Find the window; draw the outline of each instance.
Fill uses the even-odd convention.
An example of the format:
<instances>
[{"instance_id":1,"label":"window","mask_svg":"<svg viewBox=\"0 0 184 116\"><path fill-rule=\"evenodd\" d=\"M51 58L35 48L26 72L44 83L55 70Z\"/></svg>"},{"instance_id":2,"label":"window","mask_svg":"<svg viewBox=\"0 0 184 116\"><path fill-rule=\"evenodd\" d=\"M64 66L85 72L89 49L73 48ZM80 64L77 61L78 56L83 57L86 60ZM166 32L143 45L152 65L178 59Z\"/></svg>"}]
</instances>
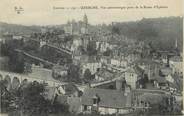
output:
<instances>
[{"instance_id":1,"label":"window","mask_svg":"<svg viewBox=\"0 0 184 116\"><path fill-rule=\"evenodd\" d=\"M93 100L93 104L97 104L97 99L95 97Z\"/></svg>"},{"instance_id":2,"label":"window","mask_svg":"<svg viewBox=\"0 0 184 116\"><path fill-rule=\"evenodd\" d=\"M84 105L84 111L87 111L87 105Z\"/></svg>"}]
</instances>

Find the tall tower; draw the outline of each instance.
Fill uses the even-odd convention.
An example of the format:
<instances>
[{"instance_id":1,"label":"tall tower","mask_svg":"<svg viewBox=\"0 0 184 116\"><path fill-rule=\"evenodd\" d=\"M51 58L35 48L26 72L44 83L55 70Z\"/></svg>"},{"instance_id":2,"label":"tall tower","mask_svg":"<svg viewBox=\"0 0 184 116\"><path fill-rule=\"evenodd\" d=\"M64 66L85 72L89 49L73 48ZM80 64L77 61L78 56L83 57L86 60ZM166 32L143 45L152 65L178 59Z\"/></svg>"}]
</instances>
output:
<instances>
[{"instance_id":1,"label":"tall tower","mask_svg":"<svg viewBox=\"0 0 184 116\"><path fill-rule=\"evenodd\" d=\"M83 18L84 27L87 28L88 23L88 19L86 13Z\"/></svg>"}]
</instances>

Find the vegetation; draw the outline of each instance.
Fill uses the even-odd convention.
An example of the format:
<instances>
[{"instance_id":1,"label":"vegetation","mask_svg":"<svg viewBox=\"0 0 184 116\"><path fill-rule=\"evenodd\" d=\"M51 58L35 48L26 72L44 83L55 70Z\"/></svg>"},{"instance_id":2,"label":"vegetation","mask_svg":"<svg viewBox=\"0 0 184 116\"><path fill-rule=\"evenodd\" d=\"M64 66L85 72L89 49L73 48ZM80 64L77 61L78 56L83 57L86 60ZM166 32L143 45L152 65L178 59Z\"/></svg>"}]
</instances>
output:
<instances>
[{"instance_id":1,"label":"vegetation","mask_svg":"<svg viewBox=\"0 0 184 116\"><path fill-rule=\"evenodd\" d=\"M29 116L46 116L49 112L50 101L46 100L43 95L44 95L45 89L45 85L37 83L38 82L35 82L28 84L27 87L23 88L19 88L19 89L16 94L17 100L18 109L24 114L27 114Z\"/></svg>"},{"instance_id":2,"label":"vegetation","mask_svg":"<svg viewBox=\"0 0 184 116\"><path fill-rule=\"evenodd\" d=\"M170 17L166 18L148 18L150 19L143 18L142 20L134 22L124 22L113 24L113 28L112 25L106 25L104 24L100 26L89 26L90 30L97 31L98 31L98 28L102 28L102 29L107 31L108 30L113 31L111 32L115 34L124 35L128 37L128 38L132 38L136 39L140 41L144 40L149 42L151 41L153 42L153 46L154 48L158 48L162 50L170 50L174 48L174 43L175 39L178 39L178 44L180 51L181 51L183 47L182 44L183 43L182 36L183 29L182 24L183 26L183 21L182 17ZM28 34L41 32L41 28L43 27L35 26L26 26L10 24L0 22L0 27L3 29L1 30L2 34L5 32L16 33L14 34L21 33ZM61 25L56 28L58 30L64 26L65 25ZM54 38L48 33L48 38ZM54 34L61 33L65 33L61 31L62 32L57 32ZM66 38L64 41L69 39ZM37 35L33 36L36 37Z\"/></svg>"},{"instance_id":3,"label":"vegetation","mask_svg":"<svg viewBox=\"0 0 184 116\"><path fill-rule=\"evenodd\" d=\"M182 45L183 41L182 36L183 29L182 31L183 19L180 17L170 17L168 18L159 18L147 19L143 18L142 20L134 22L128 22L118 23L113 25L113 32L118 33L120 33L120 35L124 35L130 38L136 39L140 41L144 41L148 43L151 41L153 45L154 48L157 48L161 50L172 50L174 47L175 39L179 40L178 41L178 45L181 52L182 50ZM110 26L107 28L111 28Z\"/></svg>"},{"instance_id":4,"label":"vegetation","mask_svg":"<svg viewBox=\"0 0 184 116\"><path fill-rule=\"evenodd\" d=\"M92 80L92 76L93 76L91 73L89 69L86 69L84 73L84 81L88 83Z\"/></svg>"},{"instance_id":5,"label":"vegetation","mask_svg":"<svg viewBox=\"0 0 184 116\"><path fill-rule=\"evenodd\" d=\"M18 48L21 49L23 45L23 41L21 40L13 40L9 41L5 42L7 43L1 44L1 48L0 55L4 56L8 56L9 57L8 68L9 71L21 73L24 71L24 63L25 63L24 59L22 55L16 53L15 50L16 49Z\"/></svg>"},{"instance_id":6,"label":"vegetation","mask_svg":"<svg viewBox=\"0 0 184 116\"><path fill-rule=\"evenodd\" d=\"M5 84L4 86L4 81L0 81L1 97L1 112L6 113L10 113L10 115L15 116L15 114L18 116L47 116L52 113L53 114L61 112L66 113L68 113L68 108L67 106L62 104L58 104L57 102L53 102L50 100L45 99L45 89L46 85L45 84L41 84L37 82L33 82L28 84L25 86L20 86L19 89L10 91L7 90ZM12 111L13 113L13 114L11 113Z\"/></svg>"},{"instance_id":7,"label":"vegetation","mask_svg":"<svg viewBox=\"0 0 184 116\"><path fill-rule=\"evenodd\" d=\"M13 53L8 57L10 58L9 63L9 70L13 72L22 73L24 72L25 62L25 61L22 55L18 55L17 53Z\"/></svg>"},{"instance_id":8,"label":"vegetation","mask_svg":"<svg viewBox=\"0 0 184 116\"><path fill-rule=\"evenodd\" d=\"M78 65L70 64L68 70L68 74L67 81L72 82L80 83L81 82L80 75L80 67Z\"/></svg>"},{"instance_id":9,"label":"vegetation","mask_svg":"<svg viewBox=\"0 0 184 116\"><path fill-rule=\"evenodd\" d=\"M1 111L3 113L5 113L15 108L12 106L12 105L15 98L14 98L13 94L8 91L5 85L5 81L3 80L1 80L0 83L0 88L1 92L0 90L1 95L0 100L1 104L0 102L1 108L0 112Z\"/></svg>"}]
</instances>

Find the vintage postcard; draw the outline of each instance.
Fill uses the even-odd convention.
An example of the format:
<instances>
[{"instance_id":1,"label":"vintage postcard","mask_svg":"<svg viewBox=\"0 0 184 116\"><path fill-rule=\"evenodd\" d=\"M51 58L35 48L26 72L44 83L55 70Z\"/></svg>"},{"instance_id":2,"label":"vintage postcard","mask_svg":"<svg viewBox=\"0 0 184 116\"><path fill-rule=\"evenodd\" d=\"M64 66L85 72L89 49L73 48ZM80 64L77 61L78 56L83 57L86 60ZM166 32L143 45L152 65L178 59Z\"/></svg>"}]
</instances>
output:
<instances>
[{"instance_id":1,"label":"vintage postcard","mask_svg":"<svg viewBox=\"0 0 184 116\"><path fill-rule=\"evenodd\" d=\"M0 90L1 95L0 100L0 115L3 116L160 116L177 115L181 116L184 114L183 105L183 23L182 0L0 0Z\"/></svg>"}]
</instances>

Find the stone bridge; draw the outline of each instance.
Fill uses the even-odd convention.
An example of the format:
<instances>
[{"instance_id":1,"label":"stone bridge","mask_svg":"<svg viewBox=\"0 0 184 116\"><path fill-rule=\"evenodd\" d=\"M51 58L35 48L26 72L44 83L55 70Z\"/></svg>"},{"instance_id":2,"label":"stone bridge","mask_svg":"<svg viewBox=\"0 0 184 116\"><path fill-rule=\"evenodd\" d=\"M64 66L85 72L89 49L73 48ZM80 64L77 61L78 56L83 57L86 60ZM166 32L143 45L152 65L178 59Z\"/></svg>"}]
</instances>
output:
<instances>
[{"instance_id":1,"label":"stone bridge","mask_svg":"<svg viewBox=\"0 0 184 116\"><path fill-rule=\"evenodd\" d=\"M0 70L0 80L4 80L5 82L5 84L8 89L12 88L15 89L19 87L21 85L28 84L26 83L37 81L35 82L44 83L48 84L48 86L55 87L65 84L66 83L60 82L59 81L52 79L54 78L48 79L43 79L43 76L42 78L40 77L32 77L28 75L24 74L20 74L11 72L3 71Z\"/></svg>"}]
</instances>

